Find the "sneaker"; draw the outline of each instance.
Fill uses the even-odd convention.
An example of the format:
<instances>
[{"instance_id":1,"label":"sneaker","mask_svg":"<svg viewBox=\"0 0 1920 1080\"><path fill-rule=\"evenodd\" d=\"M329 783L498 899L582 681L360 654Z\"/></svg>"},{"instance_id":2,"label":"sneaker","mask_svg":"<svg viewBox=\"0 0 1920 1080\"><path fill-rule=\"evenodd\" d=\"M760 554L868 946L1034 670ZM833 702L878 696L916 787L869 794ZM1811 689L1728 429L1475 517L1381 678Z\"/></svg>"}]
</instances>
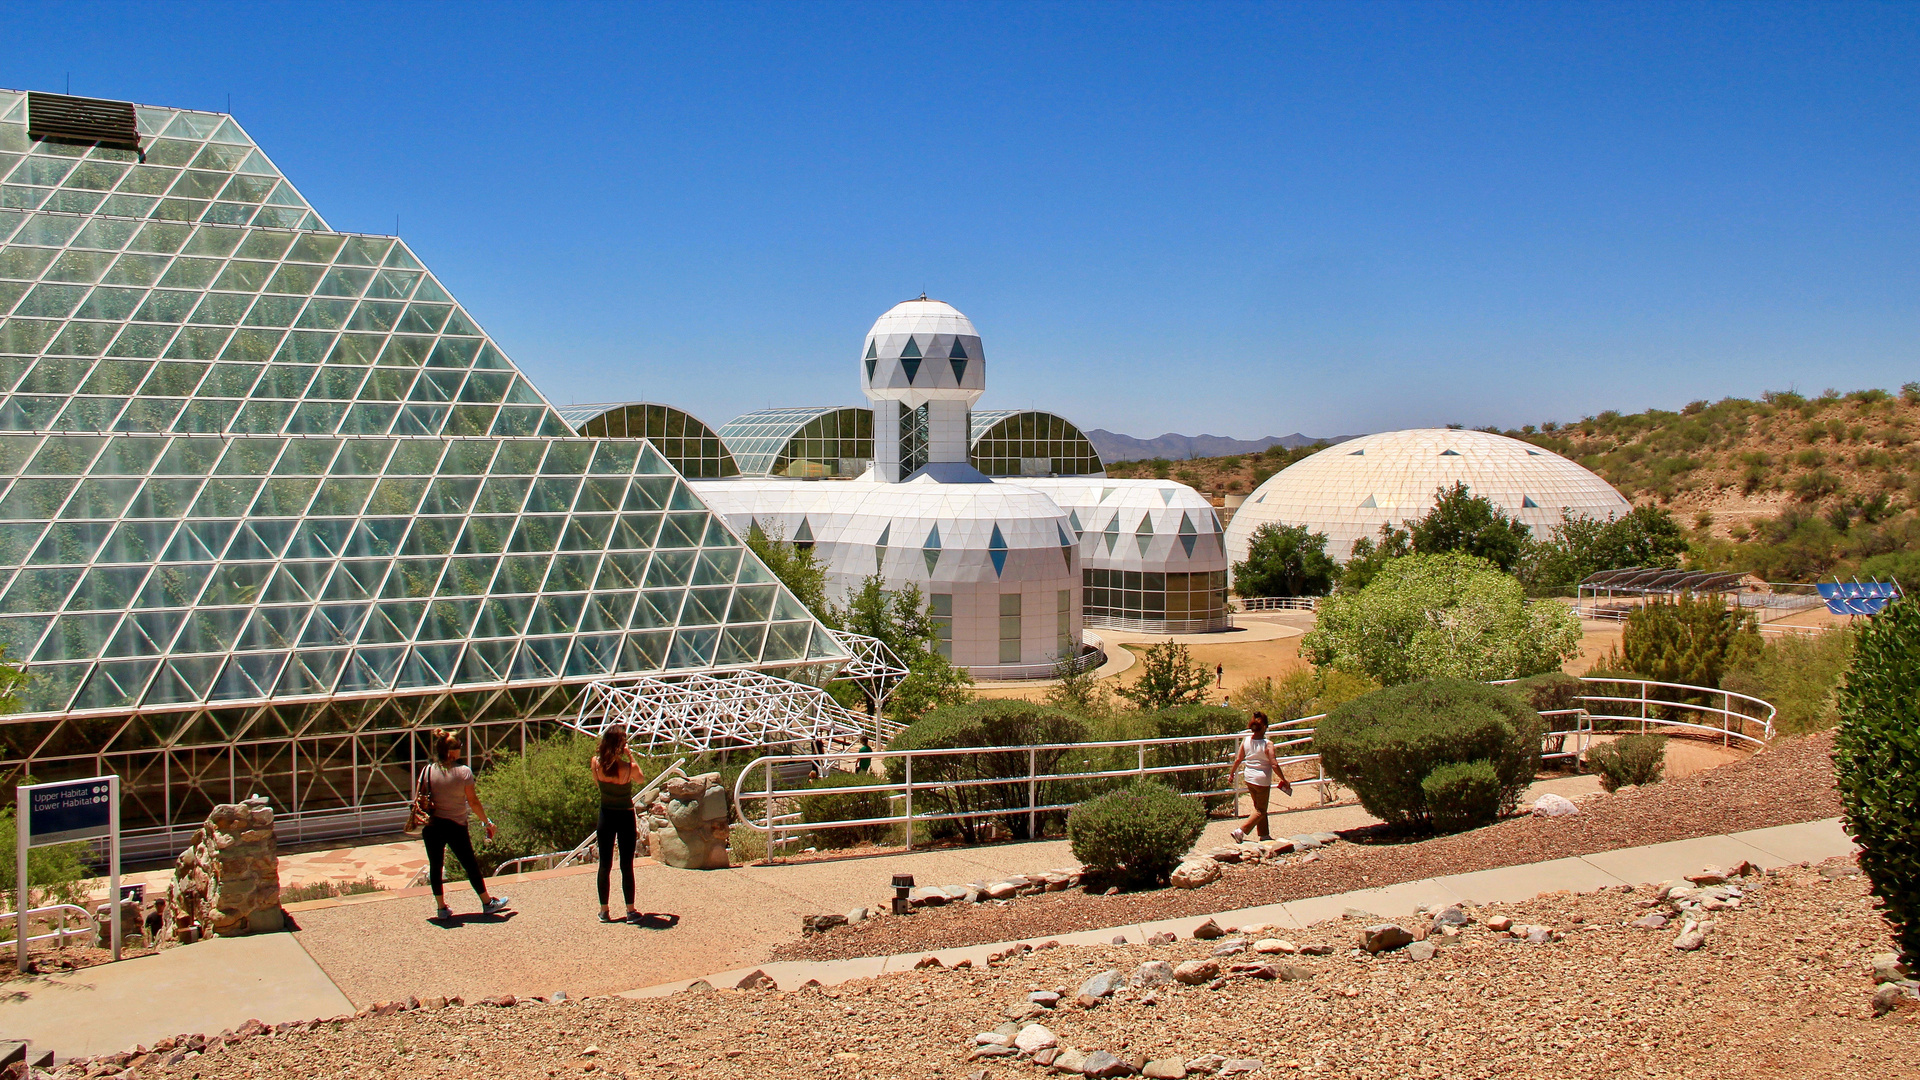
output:
<instances>
[{"instance_id":1,"label":"sneaker","mask_svg":"<svg viewBox=\"0 0 1920 1080\"><path fill-rule=\"evenodd\" d=\"M453 916L450 907L444 906L440 906L436 912L435 919L439 920L448 921L452 920Z\"/></svg>"},{"instance_id":2,"label":"sneaker","mask_svg":"<svg viewBox=\"0 0 1920 1080\"><path fill-rule=\"evenodd\" d=\"M1243 830L1235 828L1229 834L1236 844L1245 841L1245 834Z\"/></svg>"},{"instance_id":3,"label":"sneaker","mask_svg":"<svg viewBox=\"0 0 1920 1080\"><path fill-rule=\"evenodd\" d=\"M509 898L502 896L496 896L483 904L482 913L488 915L495 914L507 908L509 903Z\"/></svg>"}]
</instances>

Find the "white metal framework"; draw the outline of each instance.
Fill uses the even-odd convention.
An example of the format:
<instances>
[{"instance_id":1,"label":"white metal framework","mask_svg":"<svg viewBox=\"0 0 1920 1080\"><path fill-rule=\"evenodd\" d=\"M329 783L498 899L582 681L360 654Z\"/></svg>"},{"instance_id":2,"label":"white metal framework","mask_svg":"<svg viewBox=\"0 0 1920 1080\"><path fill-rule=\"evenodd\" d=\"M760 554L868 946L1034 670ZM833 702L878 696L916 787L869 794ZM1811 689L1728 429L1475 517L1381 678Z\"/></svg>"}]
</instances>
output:
<instances>
[{"instance_id":1,"label":"white metal framework","mask_svg":"<svg viewBox=\"0 0 1920 1080\"><path fill-rule=\"evenodd\" d=\"M909 670L882 640L851 632L829 629L830 636L851 658L841 668L835 680L852 682L862 690L873 703L876 713L884 712L885 701L893 690L910 674Z\"/></svg>"},{"instance_id":2,"label":"white metal framework","mask_svg":"<svg viewBox=\"0 0 1920 1080\"><path fill-rule=\"evenodd\" d=\"M634 744L649 752L668 746L700 752L743 746L773 746L799 743L824 753L856 746L869 719L840 705L825 690L747 669L670 676L652 676L596 682L588 687L577 716L569 725L596 737L615 725L625 726Z\"/></svg>"}]
</instances>

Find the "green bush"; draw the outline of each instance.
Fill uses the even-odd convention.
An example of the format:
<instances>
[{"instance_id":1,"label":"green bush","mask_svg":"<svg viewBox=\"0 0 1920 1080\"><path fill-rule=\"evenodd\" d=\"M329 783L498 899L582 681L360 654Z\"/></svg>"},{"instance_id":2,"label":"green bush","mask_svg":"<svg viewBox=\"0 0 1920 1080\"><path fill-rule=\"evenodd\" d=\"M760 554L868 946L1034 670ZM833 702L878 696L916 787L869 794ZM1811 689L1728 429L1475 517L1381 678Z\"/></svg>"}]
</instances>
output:
<instances>
[{"instance_id":1,"label":"green bush","mask_svg":"<svg viewBox=\"0 0 1920 1080\"><path fill-rule=\"evenodd\" d=\"M1624 786L1653 784L1660 781L1663 775L1666 736L1646 734L1627 734L1607 743L1594 746L1585 754L1588 769L1599 776L1602 787L1610 793Z\"/></svg>"},{"instance_id":2,"label":"green bush","mask_svg":"<svg viewBox=\"0 0 1920 1080\"><path fill-rule=\"evenodd\" d=\"M1355 791L1365 809L1397 829L1423 829L1435 825L1422 782L1441 765L1490 761L1498 782L1497 812L1510 812L1539 767L1544 727L1539 714L1503 688L1463 680L1437 679L1390 687L1343 704L1317 726L1314 744L1330 777Z\"/></svg>"},{"instance_id":3,"label":"green bush","mask_svg":"<svg viewBox=\"0 0 1920 1080\"><path fill-rule=\"evenodd\" d=\"M528 744L524 753L504 755L477 777L476 788L498 830L494 840L479 842L477 854L485 872L512 858L572 849L597 829L600 795L589 768L598 740L570 729ZM452 876L458 860L448 859L448 876ZM473 830L476 841L483 837L476 820Z\"/></svg>"},{"instance_id":4,"label":"green bush","mask_svg":"<svg viewBox=\"0 0 1920 1080\"><path fill-rule=\"evenodd\" d=\"M1575 703L1585 694L1585 684L1577 677L1558 671L1553 671L1526 677L1511 684L1507 687L1536 711L1544 712L1576 708Z\"/></svg>"},{"instance_id":5,"label":"green bush","mask_svg":"<svg viewBox=\"0 0 1920 1080\"><path fill-rule=\"evenodd\" d=\"M1490 760L1442 764L1422 778L1421 785L1431 819L1436 829L1449 832L1460 831L1491 823L1499 817L1501 798L1500 778Z\"/></svg>"},{"instance_id":6,"label":"green bush","mask_svg":"<svg viewBox=\"0 0 1920 1080\"><path fill-rule=\"evenodd\" d=\"M1746 661L1761 645L1754 618L1749 613L1728 608L1719 596L1681 597L1674 600L1655 600L1632 612L1624 623L1621 646L1605 660L1605 667L1634 672L1646 679L1707 687L1719 687L1723 672Z\"/></svg>"},{"instance_id":7,"label":"green bush","mask_svg":"<svg viewBox=\"0 0 1920 1080\"><path fill-rule=\"evenodd\" d=\"M1087 740L1087 722L1049 705L1017 700L985 700L936 709L906 728L889 743L889 750L909 750L1075 743ZM1025 751L914 758L915 812L966 814L1027 807L1028 790L1024 782L973 786L950 786L973 780L1027 777L1030 758ZM1067 750L1037 751L1032 762L1039 774L1052 773ZM982 819L958 818L953 826L969 844L977 841ZM1028 820L1022 813L996 817L1019 838L1027 838ZM887 759L888 776L895 784L904 781L906 758ZM1041 784L1039 803L1053 802L1050 785Z\"/></svg>"},{"instance_id":8,"label":"green bush","mask_svg":"<svg viewBox=\"0 0 1920 1080\"><path fill-rule=\"evenodd\" d=\"M1197 803L1179 795L1164 784L1145 782L1080 803L1069 815L1068 832L1071 854L1089 871L1120 884L1146 886L1163 883L1200 836L1206 819Z\"/></svg>"},{"instance_id":9,"label":"green bush","mask_svg":"<svg viewBox=\"0 0 1920 1080\"><path fill-rule=\"evenodd\" d=\"M836 793L801 795L796 802L804 822L811 824L885 817L895 814L889 797L893 792L878 786L889 782L886 778L872 773L845 773L835 771L809 782L809 788L835 788L860 787L868 790ZM889 823L813 830L804 833L804 843L819 848L846 848L862 843L874 843L885 839L894 828Z\"/></svg>"},{"instance_id":10,"label":"green bush","mask_svg":"<svg viewBox=\"0 0 1920 1080\"><path fill-rule=\"evenodd\" d=\"M28 873L29 907L58 903L83 903L85 899L84 881L91 876L86 861L87 843L76 842L31 848L28 857ZM0 807L0 901L5 910L18 910L16 860L18 831L15 819L15 800L9 791L6 803ZM0 934L8 941L12 941L13 923L0 926ZM32 783L31 778L23 778L22 783Z\"/></svg>"},{"instance_id":11,"label":"green bush","mask_svg":"<svg viewBox=\"0 0 1920 1080\"><path fill-rule=\"evenodd\" d=\"M1782 634L1763 641L1757 650L1723 675L1721 687L1767 701L1776 706L1775 729L1782 734L1798 734L1830 728L1838 721L1838 691L1851 654L1855 634L1845 629L1813 634Z\"/></svg>"},{"instance_id":12,"label":"green bush","mask_svg":"<svg viewBox=\"0 0 1920 1080\"><path fill-rule=\"evenodd\" d=\"M1840 720L1835 735L1834 763L1848 831L1862 849L1859 860L1909 966L1920 961L1920 604L1909 598L1891 604L1857 633L1851 665L1840 695Z\"/></svg>"},{"instance_id":13,"label":"green bush","mask_svg":"<svg viewBox=\"0 0 1920 1080\"><path fill-rule=\"evenodd\" d=\"M1179 738L1187 741L1163 744L1150 748L1145 756L1149 769L1214 763L1220 768L1160 774L1158 779L1181 793L1217 790L1230 786L1224 767L1231 761L1233 743L1214 740L1199 741L1208 736L1230 735L1247 729L1248 715L1238 709L1211 705L1186 705L1163 710L1151 716L1153 738ZM1234 805L1238 795L1212 797L1205 802L1208 809Z\"/></svg>"}]
</instances>

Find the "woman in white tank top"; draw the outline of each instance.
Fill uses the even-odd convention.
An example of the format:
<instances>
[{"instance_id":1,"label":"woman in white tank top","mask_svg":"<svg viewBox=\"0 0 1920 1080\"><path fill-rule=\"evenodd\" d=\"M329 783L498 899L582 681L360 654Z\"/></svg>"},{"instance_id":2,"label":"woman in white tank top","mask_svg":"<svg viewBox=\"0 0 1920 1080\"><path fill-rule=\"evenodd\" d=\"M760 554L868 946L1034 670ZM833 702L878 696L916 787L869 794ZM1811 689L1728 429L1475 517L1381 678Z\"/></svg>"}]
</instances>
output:
<instances>
[{"instance_id":1,"label":"woman in white tank top","mask_svg":"<svg viewBox=\"0 0 1920 1080\"><path fill-rule=\"evenodd\" d=\"M1230 776L1238 775L1246 785L1252 804L1252 812L1242 826L1232 831L1231 835L1236 842L1244 840L1249 832L1256 832L1260 840L1270 839L1267 810L1272 787L1277 783L1283 794L1291 794L1291 785L1280 769L1274 749L1266 737L1268 719L1264 713L1255 711L1250 722L1248 735L1242 739L1230 769Z\"/></svg>"}]
</instances>

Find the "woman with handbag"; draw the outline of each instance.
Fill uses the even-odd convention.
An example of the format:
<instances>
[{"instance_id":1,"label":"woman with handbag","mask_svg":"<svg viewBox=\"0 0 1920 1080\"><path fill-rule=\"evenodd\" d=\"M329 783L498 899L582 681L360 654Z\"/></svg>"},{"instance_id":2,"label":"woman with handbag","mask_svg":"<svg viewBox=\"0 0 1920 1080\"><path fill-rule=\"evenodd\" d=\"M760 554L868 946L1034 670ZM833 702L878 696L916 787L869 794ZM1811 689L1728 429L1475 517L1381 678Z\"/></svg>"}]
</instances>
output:
<instances>
[{"instance_id":1,"label":"woman with handbag","mask_svg":"<svg viewBox=\"0 0 1920 1080\"><path fill-rule=\"evenodd\" d=\"M1268 719L1264 712L1252 713L1248 734L1241 742L1229 770L1230 779L1236 772L1241 774L1252 803L1252 812L1242 826L1231 831L1230 835L1236 843L1243 841L1249 832L1256 831L1260 840L1269 840L1269 826L1267 814L1271 789L1277 784L1283 794L1291 795L1292 786L1280 768L1273 746L1267 739Z\"/></svg>"},{"instance_id":2,"label":"woman with handbag","mask_svg":"<svg viewBox=\"0 0 1920 1080\"><path fill-rule=\"evenodd\" d=\"M602 735L589 768L601 794L597 836L598 857L597 887L600 904L599 920L604 923L614 922L609 913L611 865L618 847L627 922L638 922L642 916L635 907L636 885L634 867L637 827L633 801L635 784L646 779L629 752L627 731L622 727L610 727Z\"/></svg>"},{"instance_id":3,"label":"woman with handbag","mask_svg":"<svg viewBox=\"0 0 1920 1080\"><path fill-rule=\"evenodd\" d=\"M508 907L508 898L490 895L473 849L468 823L470 810L480 815L490 841L497 831L479 798L472 769L460 763L462 749L459 738L445 729L434 729L429 740L435 761L424 767L416 781L416 799L408 824L408 832L417 832L424 840L430 866L430 884L436 907L435 919L450 920L453 915L444 898L443 873L446 848L452 848L482 904L482 913L492 915Z\"/></svg>"}]
</instances>

